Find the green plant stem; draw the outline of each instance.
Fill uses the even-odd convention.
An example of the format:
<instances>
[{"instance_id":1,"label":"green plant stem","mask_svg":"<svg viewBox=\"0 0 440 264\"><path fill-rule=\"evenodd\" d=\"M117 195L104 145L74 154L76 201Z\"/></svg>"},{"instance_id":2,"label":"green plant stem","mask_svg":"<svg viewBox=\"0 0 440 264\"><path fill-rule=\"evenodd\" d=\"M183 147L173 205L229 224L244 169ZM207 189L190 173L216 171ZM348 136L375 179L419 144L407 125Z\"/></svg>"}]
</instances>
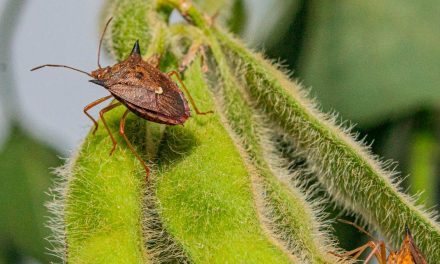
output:
<instances>
[{"instance_id":1,"label":"green plant stem","mask_svg":"<svg viewBox=\"0 0 440 264\"><path fill-rule=\"evenodd\" d=\"M133 46L133 44L137 39L141 43L141 47L148 47L151 40L155 33L152 28L154 23L156 14L152 11L154 6L152 1L134 0L136 1L126 0L111 0L106 13L106 22L110 16L114 18L109 26L109 30L106 45L116 60L120 61L126 58ZM147 50L141 48L142 55L144 55Z\"/></svg>"},{"instance_id":2,"label":"green plant stem","mask_svg":"<svg viewBox=\"0 0 440 264\"><path fill-rule=\"evenodd\" d=\"M246 64L248 83L248 91L261 109L286 133L291 136L298 146L306 155L311 164L318 173L318 178L335 200L361 215L368 223L373 224L393 245L398 245L402 240L405 233L404 229L407 224L413 232L417 243L430 261L440 259L440 229L438 225L429 215L415 206L413 201L398 190L391 180L393 172L387 170L370 154L368 150L356 141L342 129L334 125L330 118L318 112L313 104L304 98L299 86L291 82L274 67L258 56L252 54L240 44L217 30L215 35L221 40L225 47Z\"/></svg>"},{"instance_id":3,"label":"green plant stem","mask_svg":"<svg viewBox=\"0 0 440 264\"><path fill-rule=\"evenodd\" d=\"M120 106L105 116L107 122L116 135L118 146L112 157L108 156L112 145L109 136L102 123L95 136L90 135L86 140L78 155L73 162L73 168L69 174L68 191L66 195L65 216L66 229L67 259L68 263L148 263L144 250L141 231L142 207L140 203L145 185L145 173L140 165L118 134L119 120L125 108ZM131 114L127 121L127 133L134 142L142 139L145 129L141 129L144 122L134 118Z\"/></svg>"},{"instance_id":4,"label":"green plant stem","mask_svg":"<svg viewBox=\"0 0 440 264\"><path fill-rule=\"evenodd\" d=\"M244 97L240 93L240 88L238 82L234 77L228 66L227 60L224 56L219 44L211 32L210 28L205 26L203 18L195 16L195 11L190 7L182 12L187 15L192 19L194 24L198 25L204 32L218 66L222 82L221 87L224 95L226 116L232 127L243 143L252 162L261 178L262 184L269 201L271 210L273 215L269 217L276 217L283 220L276 221L276 220L271 221L276 233L281 233L285 241L292 241L287 246L292 253L302 257L302 261L311 261L315 263L333 263L337 261L335 257L328 252L335 251L331 246L327 237L318 231L320 226L315 220L316 219L315 212L307 205L305 196L298 190L291 190L287 183L279 180L271 171L263 157L264 153L261 147L261 140L257 135L258 128L254 119L253 111L246 103Z\"/></svg>"},{"instance_id":5,"label":"green plant stem","mask_svg":"<svg viewBox=\"0 0 440 264\"><path fill-rule=\"evenodd\" d=\"M164 59L161 65L163 69L177 64L180 57L171 52L183 48L172 46L164 17L158 17L156 12L163 6L167 12L176 7L195 27L189 26L187 32L210 47L218 68L226 118L242 146L238 147L226 128L220 113L193 116L182 126L158 126L148 124L146 130L144 121L131 115L127 123L126 133L137 147L139 153L158 158L157 169L153 170L154 184L148 187L160 223L177 251L165 252L150 252L149 244L157 244L161 241L147 241L151 236L145 235L144 208L145 172L120 137L116 136L119 146L113 156L109 157L110 141L101 123L96 137L89 135L68 172L67 192L63 209L65 225L66 252L68 263L147 263L152 259L165 262L160 256L181 252L185 260L197 263L236 263L245 260L251 263L333 263L337 261L327 253L331 246L324 241L326 236L319 233L319 225L313 210L302 193L277 177L266 157L267 151L264 146L265 129L277 129L294 141L318 176L320 182L335 200L357 213L380 230L385 237L396 244L403 238L405 223L412 229L417 244L430 262L435 263L440 257L440 228L405 195L399 192L390 179L391 175L364 147L317 110L304 96L301 88L258 55L252 53L237 41L208 23L205 18L190 2L180 0L134 1L115 1L112 11L116 23L111 27L110 48L118 60L125 58L135 39L144 38L147 53L163 52ZM204 78L198 57L186 72L185 81L201 111L217 109ZM264 228L258 193L260 186L267 195L262 203L274 213L270 228ZM105 115L111 129L116 132L124 106ZM259 127L254 112L262 113L276 128ZM290 242L278 243L273 230L282 232ZM236 79L239 71L244 73L244 78ZM242 157L248 158L249 165Z\"/></svg>"},{"instance_id":6,"label":"green plant stem","mask_svg":"<svg viewBox=\"0 0 440 264\"><path fill-rule=\"evenodd\" d=\"M149 263L150 257L144 246L143 225L143 195L146 187L145 172L126 145L119 133L119 121L126 107L120 106L105 114L105 118L119 146L111 157L109 154L112 144L107 132L101 121L96 135L89 134L76 157L72 160L70 166L65 173L67 178L64 189L60 191L64 204L55 208L64 212L57 212L63 215L65 230L61 235L65 238L64 260L70 263ZM159 52L164 49L161 34L161 27L157 26L152 34L149 20L154 19L151 4L146 1L113 1L108 8L113 20L109 27L110 42L105 42L117 60L123 60L128 55L135 40L140 39L142 50L149 52L154 49ZM146 128L144 120L136 118L131 114L127 118L126 133L139 153L152 158L157 150L150 140L146 142L145 138L160 137L161 128L157 126L151 126ZM143 47L153 47L148 49Z\"/></svg>"},{"instance_id":7,"label":"green plant stem","mask_svg":"<svg viewBox=\"0 0 440 264\"><path fill-rule=\"evenodd\" d=\"M194 25L200 28L208 35L212 31L221 42L225 51L230 53L243 65L247 79L247 90L259 108L287 134L292 137L298 146L306 155L310 163L318 174L320 181L335 200L361 215L367 222L372 224L391 242L396 245L404 238L404 225L408 225L413 232L417 243L427 257L428 261L435 262L440 258L440 229L437 223L427 213L415 206L413 201L398 190L391 180L393 172L389 171L372 156L369 151L340 128L338 128L330 118L318 112L313 104L306 99L299 85L293 83L273 66L258 55L252 53L236 40L213 27L209 27L203 17L196 8L191 5L183 5L179 0L164 0L160 2L171 5L180 10L182 14L190 18Z\"/></svg>"},{"instance_id":8,"label":"green plant stem","mask_svg":"<svg viewBox=\"0 0 440 264\"><path fill-rule=\"evenodd\" d=\"M249 172L228 133L222 123L218 114L214 113L209 115L195 115L186 122L184 126L167 126L163 143L159 153L159 168L155 175L157 179L157 196L160 206L159 211L164 225L168 231L182 247L193 263L236 263L245 260L251 263L290 263L289 257L273 243L261 228L254 206ZM202 74L199 59L185 73L185 84L191 88L191 93L201 111L214 109L214 105Z\"/></svg>"},{"instance_id":9,"label":"green plant stem","mask_svg":"<svg viewBox=\"0 0 440 264\"><path fill-rule=\"evenodd\" d=\"M250 107L242 93L243 89L233 74L223 53L215 38L211 38L209 43L221 77L222 82L219 86L224 95L224 108L227 118L243 145L257 173L266 197L263 206L269 208L266 213L270 225L286 245L290 252L302 258L300 262L325 263L337 263L336 257L328 252L336 252L326 234L320 232L321 227L314 209L306 202L307 198L302 191L292 187L274 174L264 158L265 154L262 141L259 135L263 135L262 129L258 124L262 120L256 120L255 110ZM253 194L258 197L262 194Z\"/></svg>"},{"instance_id":10,"label":"green plant stem","mask_svg":"<svg viewBox=\"0 0 440 264\"><path fill-rule=\"evenodd\" d=\"M235 146L217 114L203 116L195 116L186 122L184 126L166 127L161 145L154 139L155 146L160 146L147 152L154 156L157 149L158 169L152 171L155 183L147 195L155 197L158 216L173 245L185 254L187 260L197 263L235 263L245 259L252 262L273 263L291 263L290 256L281 250L262 229L254 206L249 173ZM151 226L155 223L142 224L151 219L144 219L143 191L146 187L144 179L145 172L119 136L115 133L119 146L113 156L109 157L110 141L101 124L96 136L88 136L69 173L68 192L66 200L65 214L68 262L73 263L144 263L150 260L164 261L162 256L172 254L177 250L166 252L154 252L164 247L154 245L162 241L146 241L156 229L145 230L145 226ZM191 93L201 109L214 109L213 104L201 72L201 66L196 62L188 71L186 82L191 89ZM149 150L148 137L143 121L130 115L126 131L139 153L143 154ZM168 48L159 41L164 38L163 32L150 28L152 37L147 54ZM112 131L117 131L118 122L124 106L105 115ZM117 39L109 46L121 51L112 50L114 55L123 54L131 38L126 38L125 42ZM146 32L132 32L120 23L110 39L122 37L125 31L131 36ZM173 66L172 55L165 54L163 67ZM161 138L161 130L155 130L155 125L147 123L147 129L153 128L153 134ZM146 17L140 13L140 19Z\"/></svg>"}]
</instances>

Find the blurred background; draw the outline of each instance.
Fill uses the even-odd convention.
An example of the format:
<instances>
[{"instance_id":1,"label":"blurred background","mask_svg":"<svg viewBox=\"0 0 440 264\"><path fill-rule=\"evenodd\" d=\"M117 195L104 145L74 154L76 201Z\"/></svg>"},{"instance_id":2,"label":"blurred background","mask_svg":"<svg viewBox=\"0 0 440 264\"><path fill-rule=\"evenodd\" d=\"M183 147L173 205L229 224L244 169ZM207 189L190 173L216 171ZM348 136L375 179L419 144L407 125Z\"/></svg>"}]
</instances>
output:
<instances>
[{"instance_id":1,"label":"blurred background","mask_svg":"<svg viewBox=\"0 0 440 264\"><path fill-rule=\"evenodd\" d=\"M436 208L440 200L440 181L438 175L440 168L440 15L440 4L437 0L415 1L374 1L235 0L230 27L253 47L263 51L271 58L282 63L305 87L312 87L311 96L316 97L325 112L333 111L341 114L339 118L357 124L355 130L371 144L374 152L384 158L397 161L403 188L412 194L420 193L420 202L431 208ZM67 1L47 0L0 0L0 263L47 263L53 259L46 252L48 231L45 225L47 214L43 204L49 198L46 194L53 178L52 169L61 165L81 141L91 126L91 121L81 112L84 106L98 97L106 95L104 90L87 82L88 78L75 72L51 69L31 73L29 69L40 64L51 63L67 64L87 71L96 68L96 59L99 36L99 14L105 0L88 1L84 0ZM337 224L335 233L344 248L352 249L367 241L354 228ZM111 64L111 60L104 58L102 65ZM336 215L345 219L352 219L348 216Z\"/></svg>"}]
</instances>

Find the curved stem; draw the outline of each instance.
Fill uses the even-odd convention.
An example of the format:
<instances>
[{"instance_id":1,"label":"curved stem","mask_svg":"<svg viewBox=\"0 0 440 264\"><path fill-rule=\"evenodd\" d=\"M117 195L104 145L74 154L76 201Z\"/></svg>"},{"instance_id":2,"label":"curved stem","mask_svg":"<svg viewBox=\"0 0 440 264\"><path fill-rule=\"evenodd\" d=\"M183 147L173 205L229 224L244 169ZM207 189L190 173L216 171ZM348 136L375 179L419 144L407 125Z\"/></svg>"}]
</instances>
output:
<instances>
[{"instance_id":1,"label":"curved stem","mask_svg":"<svg viewBox=\"0 0 440 264\"><path fill-rule=\"evenodd\" d=\"M262 189L254 194L257 200L262 200L262 208L258 208L265 215L274 236L280 238L280 243L285 245L289 251L301 258L301 262L324 263L337 263L338 258L328 252L337 252L330 241L328 234L324 233L322 225L318 219L318 208L312 207L306 194L299 188L291 185L284 179L287 175L275 175L281 171L274 172L269 163L273 156L269 154L264 142L269 136L264 131L268 129L262 124L262 120L257 117L257 110L252 108L243 93L243 88L233 74L223 53L217 43L214 43L215 39L211 39L210 45L217 63L222 82L219 86L224 98L224 109L229 122L243 146L258 175L256 180ZM258 190L258 186L253 189Z\"/></svg>"},{"instance_id":2,"label":"curved stem","mask_svg":"<svg viewBox=\"0 0 440 264\"><path fill-rule=\"evenodd\" d=\"M396 173L389 169L375 158L363 144L355 141L348 132L337 126L331 118L317 111L313 103L306 99L300 86L292 82L274 67L259 56L251 53L239 43L217 29L216 35L222 42L224 48L243 63L246 73L248 90L252 98L271 120L277 123L280 128L295 141L299 149L305 153L311 165L318 174L320 181L336 201L361 215L365 221L375 226L388 240L396 245L400 243L405 233L404 228L406 224L413 230L418 244L428 259L432 261L440 259L440 227L432 218L430 214L416 206L413 200L398 190L392 179Z\"/></svg>"},{"instance_id":3,"label":"curved stem","mask_svg":"<svg viewBox=\"0 0 440 264\"><path fill-rule=\"evenodd\" d=\"M299 149L305 153L311 165L318 174L320 181L335 200L358 213L365 220L378 228L385 237L396 245L403 239L405 223L414 231L417 243L430 261L434 262L440 259L440 226L432 219L430 214L417 207L412 199L400 192L391 179L395 173L376 160L362 143L358 143L345 131L336 125L332 119L316 110L315 105L306 98L300 86L292 82L282 73L258 55L254 54L233 38L215 28L210 28L199 11L191 5L184 4L178 0L163 0L159 2L175 7L185 16L189 17L193 24L201 29L208 35L213 33L221 42L224 50L237 60L236 62L242 65L247 79L246 87L252 99L262 111L295 141Z\"/></svg>"}]
</instances>

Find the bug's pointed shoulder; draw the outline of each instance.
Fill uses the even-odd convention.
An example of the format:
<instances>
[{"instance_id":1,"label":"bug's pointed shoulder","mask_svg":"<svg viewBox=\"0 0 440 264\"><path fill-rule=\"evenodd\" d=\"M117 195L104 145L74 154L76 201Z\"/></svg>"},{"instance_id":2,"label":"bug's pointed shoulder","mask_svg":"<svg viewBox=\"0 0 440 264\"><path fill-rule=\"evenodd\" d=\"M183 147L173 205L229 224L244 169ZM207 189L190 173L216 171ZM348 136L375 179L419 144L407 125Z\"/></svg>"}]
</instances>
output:
<instances>
[{"instance_id":1,"label":"bug's pointed shoulder","mask_svg":"<svg viewBox=\"0 0 440 264\"><path fill-rule=\"evenodd\" d=\"M141 56L141 52L139 42L139 40L135 40L137 41L135 42L131 52L130 55L131 56L139 56L139 57Z\"/></svg>"}]
</instances>

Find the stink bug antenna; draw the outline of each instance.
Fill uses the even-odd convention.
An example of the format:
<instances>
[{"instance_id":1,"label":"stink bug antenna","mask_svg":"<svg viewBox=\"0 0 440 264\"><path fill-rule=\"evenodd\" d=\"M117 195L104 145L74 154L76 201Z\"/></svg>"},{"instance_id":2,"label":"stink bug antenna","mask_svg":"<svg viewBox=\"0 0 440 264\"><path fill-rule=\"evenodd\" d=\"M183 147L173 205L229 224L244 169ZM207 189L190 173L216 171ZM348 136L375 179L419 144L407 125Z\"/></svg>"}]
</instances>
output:
<instances>
[{"instance_id":1,"label":"stink bug antenna","mask_svg":"<svg viewBox=\"0 0 440 264\"><path fill-rule=\"evenodd\" d=\"M34 71L44 67L62 67L66 68L83 73L93 78L95 77L90 74L90 73L84 71L68 66L64 65L50 64L45 64L31 69L31 71ZM98 61L98 66L100 69L102 68L100 64L100 57L101 49L103 38L107 29L109 24L113 18L111 17L107 22L104 28L104 30L101 36L99 44L98 54L97 63Z\"/></svg>"},{"instance_id":2,"label":"stink bug antenna","mask_svg":"<svg viewBox=\"0 0 440 264\"><path fill-rule=\"evenodd\" d=\"M375 239L371 234L361 227L350 221L345 220L341 219L338 219L336 220L342 223L350 225L354 227L360 231L361 232L365 234L372 239L375 240Z\"/></svg>"},{"instance_id":3,"label":"stink bug antenna","mask_svg":"<svg viewBox=\"0 0 440 264\"><path fill-rule=\"evenodd\" d=\"M105 26L102 34L100 40L99 44L98 53L97 63L99 68L102 68L100 64L100 56L102 44L104 36L110 22L112 21L113 17L111 17L107 22Z\"/></svg>"},{"instance_id":4,"label":"stink bug antenna","mask_svg":"<svg viewBox=\"0 0 440 264\"><path fill-rule=\"evenodd\" d=\"M70 69L87 75L93 78L95 78L89 73L84 71L68 66L64 65L52 64L44 64L31 69L31 71L34 71L40 69L44 67L61 67Z\"/></svg>"},{"instance_id":5,"label":"stink bug antenna","mask_svg":"<svg viewBox=\"0 0 440 264\"><path fill-rule=\"evenodd\" d=\"M357 229L362 233L363 233L369 237L373 240L375 240L375 239L371 234L361 227L350 221L345 220L341 219L338 219L336 220L342 223L350 225L356 228ZM385 245L388 250L391 251L386 245Z\"/></svg>"}]
</instances>

